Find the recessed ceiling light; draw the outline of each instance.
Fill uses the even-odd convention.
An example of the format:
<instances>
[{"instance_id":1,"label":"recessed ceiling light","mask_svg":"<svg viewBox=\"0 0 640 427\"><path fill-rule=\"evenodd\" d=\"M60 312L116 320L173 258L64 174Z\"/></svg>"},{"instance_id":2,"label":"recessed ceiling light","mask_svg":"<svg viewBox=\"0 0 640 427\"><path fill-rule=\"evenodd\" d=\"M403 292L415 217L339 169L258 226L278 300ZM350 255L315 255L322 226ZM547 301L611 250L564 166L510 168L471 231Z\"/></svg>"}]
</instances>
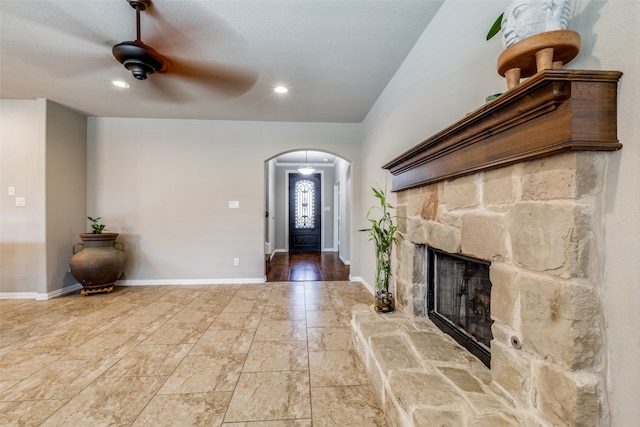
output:
<instances>
[{"instance_id":1,"label":"recessed ceiling light","mask_svg":"<svg viewBox=\"0 0 640 427\"><path fill-rule=\"evenodd\" d=\"M119 80L116 80L112 81L113 84L114 85L121 88L129 88L130 86L129 84L123 81Z\"/></svg>"},{"instance_id":2,"label":"recessed ceiling light","mask_svg":"<svg viewBox=\"0 0 640 427\"><path fill-rule=\"evenodd\" d=\"M276 93L283 94L288 92L288 90L287 88L282 86L277 86L279 87L275 87L274 90Z\"/></svg>"}]
</instances>

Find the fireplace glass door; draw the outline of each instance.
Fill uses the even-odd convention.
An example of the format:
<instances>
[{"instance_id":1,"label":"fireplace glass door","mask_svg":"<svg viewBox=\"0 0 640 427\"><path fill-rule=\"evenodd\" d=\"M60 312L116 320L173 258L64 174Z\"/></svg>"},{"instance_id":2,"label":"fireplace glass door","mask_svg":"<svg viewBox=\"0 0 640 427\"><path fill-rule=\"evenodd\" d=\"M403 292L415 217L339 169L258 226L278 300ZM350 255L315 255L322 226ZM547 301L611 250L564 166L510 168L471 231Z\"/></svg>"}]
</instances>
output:
<instances>
[{"instance_id":1,"label":"fireplace glass door","mask_svg":"<svg viewBox=\"0 0 640 427\"><path fill-rule=\"evenodd\" d=\"M454 255L429 248L427 265L429 282L428 303L429 318L442 330L450 335L488 366L490 361L490 342L492 338L491 325L491 283L489 279L489 262L458 255Z\"/></svg>"}]
</instances>

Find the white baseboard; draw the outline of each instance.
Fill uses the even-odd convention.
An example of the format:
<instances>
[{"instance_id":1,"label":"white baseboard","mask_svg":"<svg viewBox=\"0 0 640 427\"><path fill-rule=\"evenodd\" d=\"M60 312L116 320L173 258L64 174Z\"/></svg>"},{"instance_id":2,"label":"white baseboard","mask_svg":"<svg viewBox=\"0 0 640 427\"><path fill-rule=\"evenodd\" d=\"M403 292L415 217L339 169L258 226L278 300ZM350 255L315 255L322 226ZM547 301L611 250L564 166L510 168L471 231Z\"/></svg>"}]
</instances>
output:
<instances>
[{"instance_id":1,"label":"white baseboard","mask_svg":"<svg viewBox=\"0 0 640 427\"><path fill-rule=\"evenodd\" d=\"M78 291L82 289L82 285L78 283L75 283L75 284L61 288L62 289L55 290L46 294L49 297L43 299L49 299L61 296ZM38 299L40 298L35 298Z\"/></svg>"},{"instance_id":2,"label":"white baseboard","mask_svg":"<svg viewBox=\"0 0 640 427\"><path fill-rule=\"evenodd\" d=\"M41 294L40 294L36 292L3 292L1 293L0 294L0 299L37 299L38 295L41 295ZM43 294L42 295L46 295L47 294Z\"/></svg>"},{"instance_id":3,"label":"white baseboard","mask_svg":"<svg viewBox=\"0 0 640 427\"><path fill-rule=\"evenodd\" d=\"M362 283L367 290L373 295L375 295L374 288L363 279L362 277L358 276L354 276L350 275L349 278L350 281L356 281Z\"/></svg>"},{"instance_id":4,"label":"white baseboard","mask_svg":"<svg viewBox=\"0 0 640 427\"><path fill-rule=\"evenodd\" d=\"M116 282L116 286L161 286L165 285L178 286L182 285L186 286L191 285L208 285L231 284L262 284L266 281L264 277L262 278L240 278L218 279L174 279L156 280L158 279L150 280L120 280Z\"/></svg>"},{"instance_id":5,"label":"white baseboard","mask_svg":"<svg viewBox=\"0 0 640 427\"><path fill-rule=\"evenodd\" d=\"M63 288L46 293L32 292L4 292L0 293L0 299L32 299L40 301L48 300L80 290L83 287L78 283L72 285L64 287Z\"/></svg>"},{"instance_id":6,"label":"white baseboard","mask_svg":"<svg viewBox=\"0 0 640 427\"><path fill-rule=\"evenodd\" d=\"M341 256L339 256L339 258L343 264L348 265L350 265L350 260L347 260L345 259Z\"/></svg>"}]
</instances>

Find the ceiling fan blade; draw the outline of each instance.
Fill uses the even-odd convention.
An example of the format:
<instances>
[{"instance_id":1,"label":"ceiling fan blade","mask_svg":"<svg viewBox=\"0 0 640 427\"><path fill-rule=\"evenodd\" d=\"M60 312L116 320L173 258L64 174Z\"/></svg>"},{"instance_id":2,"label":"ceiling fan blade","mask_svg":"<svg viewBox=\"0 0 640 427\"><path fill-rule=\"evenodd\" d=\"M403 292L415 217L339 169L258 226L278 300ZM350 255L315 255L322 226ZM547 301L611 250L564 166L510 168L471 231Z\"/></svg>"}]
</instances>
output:
<instances>
[{"instance_id":1,"label":"ceiling fan blade","mask_svg":"<svg viewBox=\"0 0 640 427\"><path fill-rule=\"evenodd\" d=\"M199 61L180 59L171 59L172 64L168 72L170 74L187 79L208 89L232 97L240 96L250 90L255 84L258 78L258 74L254 72L239 68L215 64L205 63Z\"/></svg>"},{"instance_id":2,"label":"ceiling fan blade","mask_svg":"<svg viewBox=\"0 0 640 427\"><path fill-rule=\"evenodd\" d=\"M46 69L48 75L68 79L87 75L89 73L93 74L102 70L112 64L112 58L105 53L97 53L89 55L77 54L65 56L64 61L60 61L60 53L52 51L41 52L31 57L26 61L19 55L31 48L25 43L16 43L3 49L2 54L5 61L13 63L14 67L25 70L34 69Z\"/></svg>"},{"instance_id":3,"label":"ceiling fan blade","mask_svg":"<svg viewBox=\"0 0 640 427\"><path fill-rule=\"evenodd\" d=\"M189 8L185 8L178 2L167 2L160 8L152 5L143 12L150 18L142 21L142 40L159 51L165 53L178 52L183 48L190 48L197 44L199 40L195 40L189 37L188 34L201 34L206 33L211 38L220 43L231 43L241 45L245 42L243 38L231 28L229 24L203 5L196 2L190 3ZM171 7L178 8L180 13L188 13L187 17L182 19L189 22L188 28L181 27L174 24L175 20L171 18L176 11L171 11Z\"/></svg>"},{"instance_id":4,"label":"ceiling fan blade","mask_svg":"<svg viewBox=\"0 0 640 427\"><path fill-rule=\"evenodd\" d=\"M127 80L131 83L131 88L138 99L143 99L151 100L155 102L184 103L188 101L187 97L165 76L159 75L153 75L144 81L132 80L134 81Z\"/></svg>"}]
</instances>

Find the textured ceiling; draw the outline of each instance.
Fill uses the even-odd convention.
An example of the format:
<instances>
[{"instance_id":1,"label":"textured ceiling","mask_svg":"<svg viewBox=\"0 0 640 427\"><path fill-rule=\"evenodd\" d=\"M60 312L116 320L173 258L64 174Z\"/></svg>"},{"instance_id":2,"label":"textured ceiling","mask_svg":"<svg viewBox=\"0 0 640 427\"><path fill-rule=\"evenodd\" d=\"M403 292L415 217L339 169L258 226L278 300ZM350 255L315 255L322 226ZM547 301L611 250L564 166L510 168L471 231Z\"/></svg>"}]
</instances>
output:
<instances>
[{"instance_id":1,"label":"textured ceiling","mask_svg":"<svg viewBox=\"0 0 640 427\"><path fill-rule=\"evenodd\" d=\"M142 81L136 80L111 54L111 46L122 41L135 39L135 13L126 0L0 0L0 97L22 99L47 98L93 116L325 122L361 122L441 5L443 1L415 0L316 1L312 0L270 1L155 0L150 8L141 14L142 40L170 59L176 66L167 73L157 73ZM132 86L125 91L110 84L113 79L125 80ZM276 95L272 89L279 83L291 89L287 95ZM205 69L211 77L205 81L187 76Z\"/></svg>"}]
</instances>

